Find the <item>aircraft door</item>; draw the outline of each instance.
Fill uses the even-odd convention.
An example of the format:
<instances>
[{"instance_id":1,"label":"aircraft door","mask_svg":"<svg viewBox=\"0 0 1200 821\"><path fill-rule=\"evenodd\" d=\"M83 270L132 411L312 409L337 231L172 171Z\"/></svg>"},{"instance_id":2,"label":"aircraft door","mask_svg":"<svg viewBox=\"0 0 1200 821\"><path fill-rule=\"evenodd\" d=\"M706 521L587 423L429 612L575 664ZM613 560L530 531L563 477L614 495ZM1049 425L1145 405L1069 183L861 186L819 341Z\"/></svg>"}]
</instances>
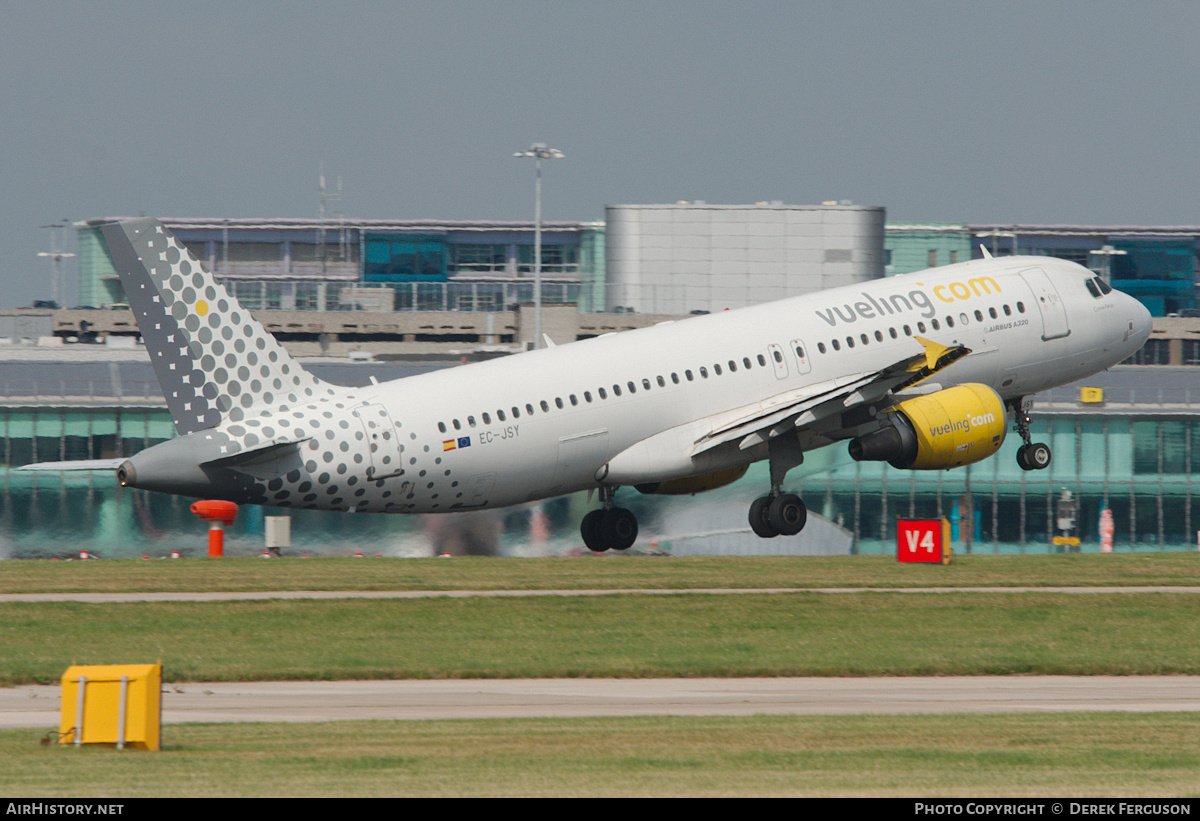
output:
<instances>
[{"instance_id":1,"label":"aircraft door","mask_svg":"<svg viewBox=\"0 0 1200 821\"><path fill-rule=\"evenodd\" d=\"M809 352L807 347L802 340L793 339L789 343L795 354L799 374L808 374L811 370L811 363L809 359Z\"/></svg>"},{"instance_id":2,"label":"aircraft door","mask_svg":"<svg viewBox=\"0 0 1200 821\"><path fill-rule=\"evenodd\" d=\"M769 347L769 353L774 369L775 375L777 379L783 379L787 377L789 373L785 357L780 346L772 343Z\"/></svg>"},{"instance_id":3,"label":"aircraft door","mask_svg":"<svg viewBox=\"0 0 1200 821\"><path fill-rule=\"evenodd\" d=\"M382 404L365 404L352 411L361 424L367 444L371 466L368 470L368 479L381 479L402 474L402 468L399 441L393 422Z\"/></svg>"},{"instance_id":4,"label":"aircraft door","mask_svg":"<svg viewBox=\"0 0 1200 821\"><path fill-rule=\"evenodd\" d=\"M1043 340L1066 337L1070 332L1065 306L1049 276L1041 268L1028 268L1019 273L1033 293L1034 299L1043 322Z\"/></svg>"}]
</instances>

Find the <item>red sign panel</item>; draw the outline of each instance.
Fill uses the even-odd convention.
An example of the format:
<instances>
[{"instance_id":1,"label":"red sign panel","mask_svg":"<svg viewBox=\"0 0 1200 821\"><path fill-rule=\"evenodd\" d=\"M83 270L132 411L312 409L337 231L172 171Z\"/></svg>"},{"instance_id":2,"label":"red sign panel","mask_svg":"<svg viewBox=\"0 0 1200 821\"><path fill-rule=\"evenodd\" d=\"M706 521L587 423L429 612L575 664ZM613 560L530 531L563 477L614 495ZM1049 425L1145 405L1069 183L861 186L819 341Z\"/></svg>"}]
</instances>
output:
<instances>
[{"instance_id":1,"label":"red sign panel","mask_svg":"<svg viewBox=\"0 0 1200 821\"><path fill-rule=\"evenodd\" d=\"M899 562L924 562L941 563L943 559L943 547L944 543L943 520L897 520L897 557Z\"/></svg>"}]
</instances>

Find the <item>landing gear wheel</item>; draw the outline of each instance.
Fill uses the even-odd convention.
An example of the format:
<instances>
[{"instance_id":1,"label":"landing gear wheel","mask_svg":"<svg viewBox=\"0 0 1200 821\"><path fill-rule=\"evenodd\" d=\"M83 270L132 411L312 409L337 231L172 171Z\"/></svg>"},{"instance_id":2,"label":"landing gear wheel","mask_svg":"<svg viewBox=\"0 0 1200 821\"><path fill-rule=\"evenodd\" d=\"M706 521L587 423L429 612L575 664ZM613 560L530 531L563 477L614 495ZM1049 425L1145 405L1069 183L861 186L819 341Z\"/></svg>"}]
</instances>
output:
<instances>
[{"instance_id":1,"label":"landing gear wheel","mask_svg":"<svg viewBox=\"0 0 1200 821\"><path fill-rule=\"evenodd\" d=\"M767 496L758 498L751 504L749 514L749 523L754 533L761 538L773 538L779 535L779 531L770 524L767 514L773 497Z\"/></svg>"},{"instance_id":2,"label":"landing gear wheel","mask_svg":"<svg viewBox=\"0 0 1200 821\"><path fill-rule=\"evenodd\" d=\"M631 511L613 506L613 498L617 488L613 486L601 486L599 494L604 507L587 513L581 522L581 535L587 547L591 550L598 553L611 549L625 550L632 546L638 536L638 524L635 516Z\"/></svg>"},{"instance_id":3,"label":"landing gear wheel","mask_svg":"<svg viewBox=\"0 0 1200 821\"><path fill-rule=\"evenodd\" d=\"M599 531L602 543L607 548L619 550L625 550L632 546L636 540L638 533L638 524L636 518L632 512L626 509L614 507L608 510L601 511L602 516L599 523Z\"/></svg>"},{"instance_id":4,"label":"landing gear wheel","mask_svg":"<svg viewBox=\"0 0 1200 821\"><path fill-rule=\"evenodd\" d=\"M1029 443L1018 448L1017 461L1020 467L1025 470L1040 470L1045 469L1050 465L1052 458L1052 453L1048 445L1041 443Z\"/></svg>"},{"instance_id":5,"label":"landing gear wheel","mask_svg":"<svg viewBox=\"0 0 1200 821\"><path fill-rule=\"evenodd\" d=\"M601 542L600 525L604 510L598 509L591 511L584 516L581 523L581 533L585 546L593 552L603 552L608 548Z\"/></svg>"},{"instance_id":6,"label":"landing gear wheel","mask_svg":"<svg viewBox=\"0 0 1200 821\"><path fill-rule=\"evenodd\" d=\"M807 509L803 502L796 494L785 493L777 496L771 500L767 512L767 519L770 525L781 535L789 536L798 534L806 524L807 518Z\"/></svg>"}]
</instances>

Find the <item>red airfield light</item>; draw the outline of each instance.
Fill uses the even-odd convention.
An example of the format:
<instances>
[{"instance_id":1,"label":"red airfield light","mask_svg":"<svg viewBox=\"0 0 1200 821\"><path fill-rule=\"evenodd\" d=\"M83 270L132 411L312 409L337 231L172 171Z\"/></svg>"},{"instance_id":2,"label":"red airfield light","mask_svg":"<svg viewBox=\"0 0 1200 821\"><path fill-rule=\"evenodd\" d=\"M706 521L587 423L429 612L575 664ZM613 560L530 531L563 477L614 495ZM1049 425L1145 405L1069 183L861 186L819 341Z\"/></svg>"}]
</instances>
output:
<instances>
[{"instance_id":1,"label":"red airfield light","mask_svg":"<svg viewBox=\"0 0 1200 821\"><path fill-rule=\"evenodd\" d=\"M222 500L202 500L192 504L190 508L192 513L202 520L210 522L208 545L208 557L223 557L224 527L234 524L237 513L237 504Z\"/></svg>"}]
</instances>

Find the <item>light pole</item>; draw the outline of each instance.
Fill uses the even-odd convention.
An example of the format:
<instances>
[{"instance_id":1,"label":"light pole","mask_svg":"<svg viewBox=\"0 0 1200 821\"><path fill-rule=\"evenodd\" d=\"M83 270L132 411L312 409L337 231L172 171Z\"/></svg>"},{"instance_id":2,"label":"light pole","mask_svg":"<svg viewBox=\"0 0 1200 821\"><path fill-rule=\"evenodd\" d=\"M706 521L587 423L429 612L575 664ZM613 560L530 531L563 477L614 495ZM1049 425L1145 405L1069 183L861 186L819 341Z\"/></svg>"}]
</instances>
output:
<instances>
[{"instance_id":1,"label":"light pole","mask_svg":"<svg viewBox=\"0 0 1200 821\"><path fill-rule=\"evenodd\" d=\"M544 143L532 143L528 150L515 152L513 156L517 158L534 158L536 170L535 191L535 238L534 261L534 308L535 314L534 347L539 349L542 345L541 316L541 182L542 178L541 163L543 159L560 159L565 157L564 153L558 149L550 148Z\"/></svg>"},{"instance_id":2,"label":"light pole","mask_svg":"<svg viewBox=\"0 0 1200 821\"><path fill-rule=\"evenodd\" d=\"M72 258L77 256L73 253L65 253L61 248L63 241L63 232L69 223L69 219L63 218L60 223L46 225L41 227L51 229L52 235L52 252L39 252L37 256L51 258L53 262L53 280L52 284L53 300L57 307L62 308L60 295L61 267L61 260L65 258Z\"/></svg>"}]
</instances>

